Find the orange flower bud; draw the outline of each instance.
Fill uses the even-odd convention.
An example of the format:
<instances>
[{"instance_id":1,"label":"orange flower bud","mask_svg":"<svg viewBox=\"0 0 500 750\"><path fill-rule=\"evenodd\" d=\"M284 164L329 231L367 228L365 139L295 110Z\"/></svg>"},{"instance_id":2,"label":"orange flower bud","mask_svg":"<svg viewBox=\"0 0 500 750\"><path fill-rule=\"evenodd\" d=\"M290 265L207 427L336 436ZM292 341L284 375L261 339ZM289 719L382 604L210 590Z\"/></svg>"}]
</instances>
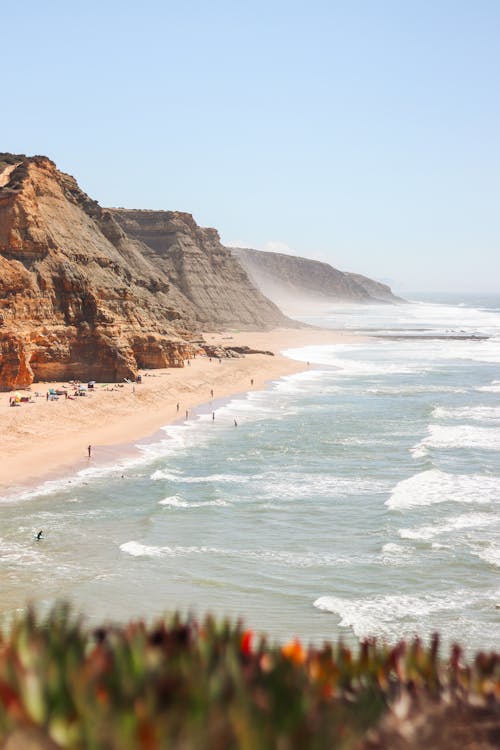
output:
<instances>
[{"instance_id":1,"label":"orange flower bud","mask_svg":"<svg viewBox=\"0 0 500 750\"><path fill-rule=\"evenodd\" d=\"M305 660L306 654L299 640L295 638L284 645L281 650L283 655L284 656L289 659L296 664L302 664Z\"/></svg>"}]
</instances>

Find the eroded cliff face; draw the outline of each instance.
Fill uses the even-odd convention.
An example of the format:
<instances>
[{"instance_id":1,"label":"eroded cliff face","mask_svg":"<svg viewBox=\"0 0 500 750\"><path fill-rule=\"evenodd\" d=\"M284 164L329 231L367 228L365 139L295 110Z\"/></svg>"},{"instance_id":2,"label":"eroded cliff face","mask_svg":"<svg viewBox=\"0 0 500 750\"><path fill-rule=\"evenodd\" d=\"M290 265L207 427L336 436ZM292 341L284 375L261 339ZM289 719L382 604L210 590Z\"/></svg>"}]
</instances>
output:
<instances>
[{"instance_id":1,"label":"eroded cliff face","mask_svg":"<svg viewBox=\"0 0 500 750\"><path fill-rule=\"evenodd\" d=\"M357 303L389 302L394 303L403 301L393 295L389 287L362 275L339 271L326 263L296 256L239 248L231 248L232 252L247 272L252 282L268 297L281 306L288 309L297 309L300 305L330 301Z\"/></svg>"},{"instance_id":2,"label":"eroded cliff face","mask_svg":"<svg viewBox=\"0 0 500 750\"><path fill-rule=\"evenodd\" d=\"M82 191L73 177L59 171L49 158L0 153L0 389L26 386L35 381L79 378L112 381L135 377L138 368L180 366L192 355L203 329L248 328L262 329L299 324L285 317L274 302L281 304L283 292L296 301L302 297L356 301L395 300L388 287L358 275L342 273L323 263L282 255L224 248L215 229L200 228L189 213L103 208Z\"/></svg>"},{"instance_id":3,"label":"eroded cliff face","mask_svg":"<svg viewBox=\"0 0 500 750\"><path fill-rule=\"evenodd\" d=\"M179 366L192 351L190 340L197 329L192 306L144 256L139 242L127 237L109 213L82 192L73 178L58 171L53 163L45 157L22 158L7 165L0 155L0 388L22 387L38 380L56 380L76 377L103 381L134 377L138 367Z\"/></svg>"},{"instance_id":4,"label":"eroded cliff face","mask_svg":"<svg viewBox=\"0 0 500 750\"><path fill-rule=\"evenodd\" d=\"M73 177L60 172L49 158L0 154L0 389L26 386L35 381L78 378L112 381L135 377L138 368L182 366L185 358L192 356L194 343L204 328L266 328L292 323L253 286L243 268L221 244L216 230L200 228L188 213L104 209L81 190Z\"/></svg>"},{"instance_id":5,"label":"eroded cliff face","mask_svg":"<svg viewBox=\"0 0 500 750\"><path fill-rule=\"evenodd\" d=\"M128 235L149 247L148 258L191 303L197 320L202 327L215 324L220 327L258 328L262 329L284 325L297 325L284 316L275 304L265 297L251 281L242 266L234 257L230 250L221 244L219 234L215 229L199 227L190 214L181 212L117 209L110 209L112 215Z\"/></svg>"}]
</instances>

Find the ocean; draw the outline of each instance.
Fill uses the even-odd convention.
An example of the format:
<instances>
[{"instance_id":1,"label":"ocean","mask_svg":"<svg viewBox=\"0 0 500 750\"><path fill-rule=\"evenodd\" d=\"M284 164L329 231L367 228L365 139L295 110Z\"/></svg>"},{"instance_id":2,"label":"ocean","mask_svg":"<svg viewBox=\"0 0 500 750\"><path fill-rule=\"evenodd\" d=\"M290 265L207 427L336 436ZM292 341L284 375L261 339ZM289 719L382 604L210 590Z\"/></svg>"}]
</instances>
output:
<instances>
[{"instance_id":1,"label":"ocean","mask_svg":"<svg viewBox=\"0 0 500 750\"><path fill-rule=\"evenodd\" d=\"M277 642L296 636L306 643L341 639L350 645L369 635L391 643L417 633L426 640L437 630L446 644L459 640L468 650L499 649L500 629L500 296L422 296L406 305L328 306L304 312L302 320L320 326L364 334L356 344L306 347L288 351L288 355L304 362L304 371L269 384L268 389L200 407L194 419L165 427L160 434L140 443L137 451L112 465L93 467L3 500L0 536L1 610L5 620L31 600L43 610L58 598L66 598L92 623L154 617L173 610L243 618L246 624ZM42 543L33 539L39 528L46 532Z\"/></svg>"}]
</instances>

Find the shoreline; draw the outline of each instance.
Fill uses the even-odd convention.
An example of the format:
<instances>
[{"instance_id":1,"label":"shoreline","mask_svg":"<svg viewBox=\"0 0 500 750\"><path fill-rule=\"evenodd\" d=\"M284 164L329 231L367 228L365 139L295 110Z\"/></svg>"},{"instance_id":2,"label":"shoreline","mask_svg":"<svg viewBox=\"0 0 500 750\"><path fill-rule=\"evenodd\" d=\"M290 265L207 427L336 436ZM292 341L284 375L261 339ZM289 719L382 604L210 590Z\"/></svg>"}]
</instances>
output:
<instances>
[{"instance_id":1,"label":"shoreline","mask_svg":"<svg viewBox=\"0 0 500 750\"><path fill-rule=\"evenodd\" d=\"M61 398L56 401L46 401L46 393L49 388L61 388L62 383L33 383L30 394L40 393L33 403L23 403L18 407L9 407L10 392L0 395L0 500L28 491L47 481L74 474L89 466L111 465L128 454L135 455L138 450L133 444L138 441L149 442L165 426L191 417L196 409L247 392L266 389L269 382L307 369L305 363L283 356L282 350L310 345L347 344L359 342L362 338L355 334L325 329L276 329L265 332L225 332L204 334L208 344L244 346L274 352L274 356L263 354L249 354L239 358L212 359L198 356L182 368L171 368L143 372L142 384L96 384L94 391L83 397L72 400ZM92 458L88 458L87 445L92 445Z\"/></svg>"}]
</instances>

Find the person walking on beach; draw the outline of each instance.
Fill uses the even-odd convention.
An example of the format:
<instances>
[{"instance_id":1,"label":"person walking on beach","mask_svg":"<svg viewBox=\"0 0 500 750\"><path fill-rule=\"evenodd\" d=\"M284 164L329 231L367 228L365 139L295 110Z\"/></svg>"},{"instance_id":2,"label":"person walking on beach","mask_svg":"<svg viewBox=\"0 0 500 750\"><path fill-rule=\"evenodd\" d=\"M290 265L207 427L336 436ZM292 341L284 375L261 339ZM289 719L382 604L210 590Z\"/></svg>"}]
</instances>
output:
<instances>
[{"instance_id":1,"label":"person walking on beach","mask_svg":"<svg viewBox=\"0 0 500 750\"><path fill-rule=\"evenodd\" d=\"M234 427L237 427L238 425L237 421L238 420L234 419Z\"/></svg>"},{"instance_id":2,"label":"person walking on beach","mask_svg":"<svg viewBox=\"0 0 500 750\"><path fill-rule=\"evenodd\" d=\"M88 448L88 458L91 458L92 448L92 447L89 443Z\"/></svg>"},{"instance_id":3,"label":"person walking on beach","mask_svg":"<svg viewBox=\"0 0 500 750\"><path fill-rule=\"evenodd\" d=\"M178 402L176 406L177 413L179 413L180 406Z\"/></svg>"}]
</instances>

